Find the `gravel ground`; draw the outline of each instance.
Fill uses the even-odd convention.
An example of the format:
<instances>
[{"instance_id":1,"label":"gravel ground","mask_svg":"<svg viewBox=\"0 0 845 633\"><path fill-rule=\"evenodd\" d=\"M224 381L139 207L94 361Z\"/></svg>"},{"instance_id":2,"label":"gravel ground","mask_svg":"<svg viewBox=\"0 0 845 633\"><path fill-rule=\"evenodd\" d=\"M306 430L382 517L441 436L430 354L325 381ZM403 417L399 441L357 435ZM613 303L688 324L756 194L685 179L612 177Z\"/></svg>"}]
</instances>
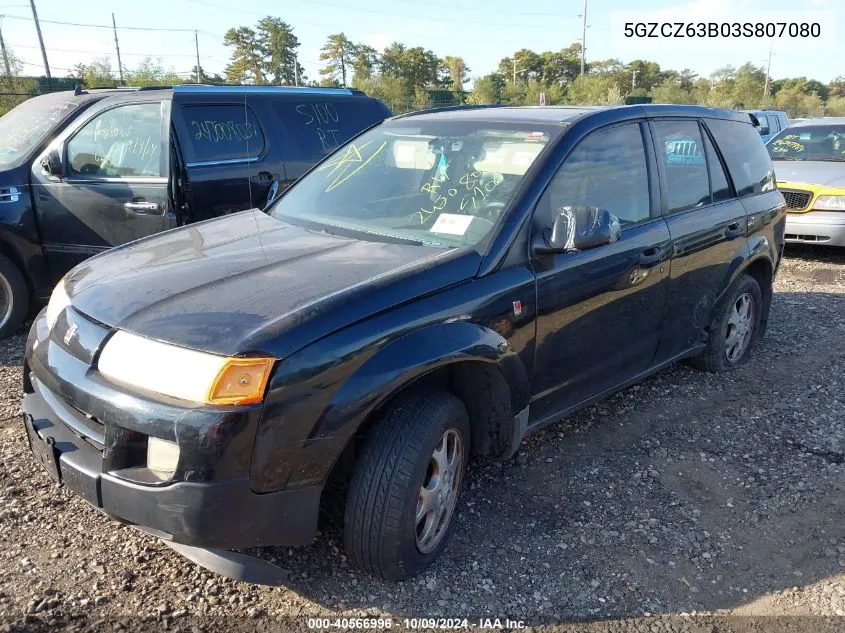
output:
<instances>
[{"instance_id":1,"label":"gravel ground","mask_svg":"<svg viewBox=\"0 0 845 633\"><path fill-rule=\"evenodd\" d=\"M593 631L736 630L737 621L754 630L788 630L804 616L810 631L845 630L845 439L845 252L791 248L777 279L769 332L746 367L727 375L710 375L679 365L528 438L508 464L473 462L457 519L457 530L442 558L422 576L396 585L377 581L348 567L336 521L329 521L312 547L271 549L264 552L289 572L286 587L249 586L214 575L183 559L160 542L110 520L52 483L30 456L17 418L24 333L0 344L0 631L66 628L81 630L271 630L283 622L305 628L304 616L392 616L398 624L406 617L505 617L531 625L560 622L566 630ZM768 616L763 620L718 617L727 615Z\"/></svg>"}]
</instances>

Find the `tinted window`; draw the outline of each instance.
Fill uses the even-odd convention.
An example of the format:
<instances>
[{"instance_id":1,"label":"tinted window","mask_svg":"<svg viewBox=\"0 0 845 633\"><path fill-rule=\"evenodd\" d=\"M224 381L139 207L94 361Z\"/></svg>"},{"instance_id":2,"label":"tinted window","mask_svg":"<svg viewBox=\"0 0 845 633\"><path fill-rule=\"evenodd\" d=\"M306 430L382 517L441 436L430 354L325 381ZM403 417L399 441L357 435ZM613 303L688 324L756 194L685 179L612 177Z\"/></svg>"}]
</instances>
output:
<instances>
[{"instance_id":1,"label":"tinted window","mask_svg":"<svg viewBox=\"0 0 845 633\"><path fill-rule=\"evenodd\" d=\"M774 177L772 164L765 146L756 129L750 124L737 121L711 119L706 121L727 164L738 195L743 197L774 189Z\"/></svg>"},{"instance_id":2,"label":"tinted window","mask_svg":"<svg viewBox=\"0 0 845 633\"><path fill-rule=\"evenodd\" d=\"M708 204L710 200L710 192L707 167L700 130L697 121L658 121L653 124L660 159L663 163L666 176L667 209L670 213Z\"/></svg>"},{"instance_id":3,"label":"tinted window","mask_svg":"<svg viewBox=\"0 0 845 633\"><path fill-rule=\"evenodd\" d=\"M704 135L704 142L705 152L707 156L707 163L710 176L710 183L713 202L720 202L733 198L729 183L714 146L707 135Z\"/></svg>"},{"instance_id":4,"label":"tinted window","mask_svg":"<svg viewBox=\"0 0 845 633\"><path fill-rule=\"evenodd\" d=\"M770 133L773 134L777 132L781 129L778 117L774 115L769 117Z\"/></svg>"},{"instance_id":5,"label":"tinted window","mask_svg":"<svg viewBox=\"0 0 845 633\"><path fill-rule=\"evenodd\" d=\"M185 106L182 111L184 120L189 132L190 146L192 155L191 162L201 162L251 158L260 155L264 148L264 136L255 116L250 107L240 104Z\"/></svg>"},{"instance_id":6,"label":"tinted window","mask_svg":"<svg viewBox=\"0 0 845 633\"><path fill-rule=\"evenodd\" d=\"M156 177L161 175L162 147L162 126L161 103L155 102L120 106L100 113L85 124L67 143L67 155L69 171L74 174L99 177Z\"/></svg>"},{"instance_id":7,"label":"tinted window","mask_svg":"<svg viewBox=\"0 0 845 633\"><path fill-rule=\"evenodd\" d=\"M581 205L598 207L609 211L618 217L623 225L642 221L650 216L650 207L646 158L639 124L633 123L600 130L591 134L572 151L552 180L544 196L548 200L540 206L553 215L558 208L569 205Z\"/></svg>"},{"instance_id":8,"label":"tinted window","mask_svg":"<svg viewBox=\"0 0 845 633\"><path fill-rule=\"evenodd\" d=\"M766 127L770 127L771 125L767 115L766 115L759 114L755 115L759 123L760 128Z\"/></svg>"},{"instance_id":9,"label":"tinted window","mask_svg":"<svg viewBox=\"0 0 845 633\"><path fill-rule=\"evenodd\" d=\"M377 102L367 99L318 99L303 101L299 99L277 100L273 102L272 107L285 130L283 153L286 160L315 162L329 154L360 132L383 119L386 115Z\"/></svg>"}]
</instances>

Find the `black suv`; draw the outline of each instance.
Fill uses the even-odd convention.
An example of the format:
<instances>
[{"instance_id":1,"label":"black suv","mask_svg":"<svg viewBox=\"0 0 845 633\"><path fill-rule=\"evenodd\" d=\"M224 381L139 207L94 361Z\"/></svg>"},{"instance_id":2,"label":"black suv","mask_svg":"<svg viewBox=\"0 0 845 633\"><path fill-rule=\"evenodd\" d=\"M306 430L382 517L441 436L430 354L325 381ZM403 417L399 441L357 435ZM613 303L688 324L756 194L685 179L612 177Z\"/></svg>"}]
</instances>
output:
<instances>
[{"instance_id":1,"label":"black suv","mask_svg":"<svg viewBox=\"0 0 845 633\"><path fill-rule=\"evenodd\" d=\"M109 248L186 223L261 206L345 141L391 114L385 104L356 90L320 88L215 86L184 85L173 88L126 88L54 93L30 99L0 118L0 338L14 331L26 316L30 301L45 301L57 281L74 265Z\"/></svg>"},{"instance_id":2,"label":"black suv","mask_svg":"<svg viewBox=\"0 0 845 633\"><path fill-rule=\"evenodd\" d=\"M524 435L682 359L714 372L742 365L766 327L774 277L783 247L785 208L765 145L746 114L688 106L646 106L605 108L468 108L393 117L350 141L289 189L269 210L210 220L127 245L88 260L67 274L32 328L26 348L23 412L31 449L51 475L103 511L175 543L200 548L234 549L271 544L307 544L314 537L323 488L333 475L349 482L345 506L345 539L349 559L378 576L395 579L414 574L432 561L444 546L469 456L506 458L516 451Z\"/></svg>"}]
</instances>

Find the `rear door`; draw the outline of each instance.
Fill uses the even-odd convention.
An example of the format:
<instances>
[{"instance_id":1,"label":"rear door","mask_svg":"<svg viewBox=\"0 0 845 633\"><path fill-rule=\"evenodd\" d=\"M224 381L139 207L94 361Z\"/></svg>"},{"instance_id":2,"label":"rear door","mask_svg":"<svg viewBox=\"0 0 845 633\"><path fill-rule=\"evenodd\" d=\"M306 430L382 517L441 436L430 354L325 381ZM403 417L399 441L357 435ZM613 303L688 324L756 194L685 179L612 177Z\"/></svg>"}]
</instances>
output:
<instances>
[{"instance_id":1,"label":"rear door","mask_svg":"<svg viewBox=\"0 0 845 633\"><path fill-rule=\"evenodd\" d=\"M274 172L279 175L280 164L268 165L266 161L268 153L268 132L258 119L245 89L242 93L227 90L226 94L177 92L174 98L174 120L187 173L189 186L187 222L198 221L262 206Z\"/></svg>"},{"instance_id":2,"label":"rear door","mask_svg":"<svg viewBox=\"0 0 845 633\"><path fill-rule=\"evenodd\" d=\"M50 146L59 150L62 157L63 175L59 178L50 175L42 168L40 159L34 160L31 172L34 206L44 249L54 281L79 262L106 249L165 230L175 224L168 196L170 100L148 100L105 104L68 129Z\"/></svg>"},{"instance_id":3,"label":"rear door","mask_svg":"<svg viewBox=\"0 0 845 633\"><path fill-rule=\"evenodd\" d=\"M745 209L727 179L723 158L716 150L711 138L697 120L672 118L652 121L650 125L657 155L661 183L663 212L672 238L672 258L666 319L656 359L657 363L670 360L705 341L716 301L736 266L747 258L747 222ZM756 131L750 124L736 123L745 126L757 144L762 144Z\"/></svg>"}]
</instances>

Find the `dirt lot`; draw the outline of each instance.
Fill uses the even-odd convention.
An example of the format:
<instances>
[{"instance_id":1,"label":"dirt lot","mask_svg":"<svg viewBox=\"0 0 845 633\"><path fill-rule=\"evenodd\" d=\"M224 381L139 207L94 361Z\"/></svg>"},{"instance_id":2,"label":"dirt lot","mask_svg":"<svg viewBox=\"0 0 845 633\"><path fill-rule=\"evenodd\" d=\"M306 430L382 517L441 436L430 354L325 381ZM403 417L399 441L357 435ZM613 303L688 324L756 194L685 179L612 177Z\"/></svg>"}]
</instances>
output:
<instances>
[{"instance_id":1,"label":"dirt lot","mask_svg":"<svg viewBox=\"0 0 845 633\"><path fill-rule=\"evenodd\" d=\"M452 541L440 561L421 577L398 584L381 583L348 568L338 528L331 521L311 548L266 551L290 573L286 588L252 586L223 579L185 560L155 540L111 521L66 491L54 487L30 456L17 418L23 334L0 343L0 600L0 630L63 628L115 630L139 628L196 631L227 629L271 630L283 622L306 628L305 620L283 620L290 616L325 615L337 616L390 615L399 623L405 616L506 617L532 625L556 621L583 630L672 630L719 615L845 616L845 252L792 249L778 276L768 335L746 367L728 375L708 375L679 365L528 438L517 457L506 464L473 463ZM842 630L845 618L805 619L806 630ZM662 619L665 614L690 614L703 619Z\"/></svg>"}]
</instances>

